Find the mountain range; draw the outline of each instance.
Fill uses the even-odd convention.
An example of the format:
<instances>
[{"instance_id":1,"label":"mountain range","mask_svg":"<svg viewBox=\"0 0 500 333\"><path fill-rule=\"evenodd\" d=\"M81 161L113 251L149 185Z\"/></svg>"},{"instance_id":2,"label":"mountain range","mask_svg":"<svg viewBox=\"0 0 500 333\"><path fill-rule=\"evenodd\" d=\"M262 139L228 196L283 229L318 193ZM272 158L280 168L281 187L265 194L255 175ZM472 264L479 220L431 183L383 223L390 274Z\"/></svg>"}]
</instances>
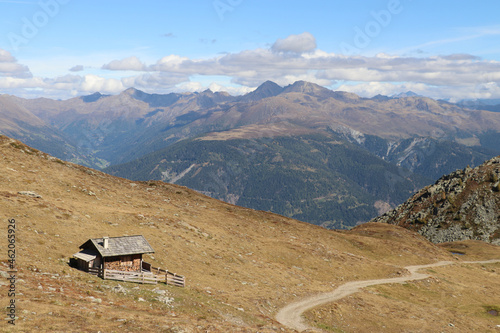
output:
<instances>
[{"instance_id":1,"label":"mountain range","mask_svg":"<svg viewBox=\"0 0 500 333\"><path fill-rule=\"evenodd\" d=\"M368 220L401 203L418 189L455 170L477 165L500 153L500 113L469 108L408 93L395 97L379 96L363 98L351 93L330 90L309 82L299 81L284 88L268 80L252 92L242 96L234 96L221 92L150 94L131 88L118 95L94 94L62 101L41 98L31 100L5 95L0 96L0 132L15 138L62 159L104 170L115 175L132 179L157 179L185 185L219 199L253 208L271 211L329 227L349 227Z\"/></svg>"}]
</instances>

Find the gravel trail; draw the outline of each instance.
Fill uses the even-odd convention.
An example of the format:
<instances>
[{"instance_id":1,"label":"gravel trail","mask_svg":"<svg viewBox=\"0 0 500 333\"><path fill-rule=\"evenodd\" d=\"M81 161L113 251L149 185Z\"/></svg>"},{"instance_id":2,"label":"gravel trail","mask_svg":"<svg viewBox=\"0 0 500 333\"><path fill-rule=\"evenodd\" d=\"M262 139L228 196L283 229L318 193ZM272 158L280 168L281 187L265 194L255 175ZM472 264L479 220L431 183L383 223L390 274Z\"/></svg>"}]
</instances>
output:
<instances>
[{"instance_id":1,"label":"gravel trail","mask_svg":"<svg viewBox=\"0 0 500 333\"><path fill-rule=\"evenodd\" d=\"M306 324L302 316L303 313L315 307L338 300L357 292L362 288L375 285L394 283L403 283L409 281L427 279L430 275L417 272L421 269L443 266L454 264L484 264L500 262L500 260L490 260L486 261L441 261L433 264L409 266L404 268L410 272L410 275L400 277L348 282L340 286L333 291L312 296L290 304L281 309L276 316L276 320L287 327L300 331L313 328Z\"/></svg>"}]
</instances>

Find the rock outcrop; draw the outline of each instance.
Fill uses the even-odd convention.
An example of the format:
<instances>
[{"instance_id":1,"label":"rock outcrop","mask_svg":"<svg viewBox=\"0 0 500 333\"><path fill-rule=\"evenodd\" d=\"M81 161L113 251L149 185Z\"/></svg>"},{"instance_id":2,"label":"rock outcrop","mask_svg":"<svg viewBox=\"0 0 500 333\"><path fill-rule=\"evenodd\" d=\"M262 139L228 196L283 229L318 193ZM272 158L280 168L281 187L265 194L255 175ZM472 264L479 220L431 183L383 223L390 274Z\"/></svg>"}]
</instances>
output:
<instances>
[{"instance_id":1,"label":"rock outcrop","mask_svg":"<svg viewBox=\"0 0 500 333\"><path fill-rule=\"evenodd\" d=\"M500 155L473 169L469 167L452 173L441 178L433 185L428 186L418 192L410 199L393 210L373 220L375 222L382 222L401 226L416 231L434 243L473 239L500 245Z\"/></svg>"}]
</instances>

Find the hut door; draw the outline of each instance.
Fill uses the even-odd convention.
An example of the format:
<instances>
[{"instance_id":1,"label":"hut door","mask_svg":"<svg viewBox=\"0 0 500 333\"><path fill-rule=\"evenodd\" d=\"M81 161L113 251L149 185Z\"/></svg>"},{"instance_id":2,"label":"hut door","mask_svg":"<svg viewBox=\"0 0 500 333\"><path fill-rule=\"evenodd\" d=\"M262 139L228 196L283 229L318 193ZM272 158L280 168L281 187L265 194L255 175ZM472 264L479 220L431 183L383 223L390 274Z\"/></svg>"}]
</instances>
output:
<instances>
[{"instance_id":1,"label":"hut door","mask_svg":"<svg viewBox=\"0 0 500 333\"><path fill-rule=\"evenodd\" d=\"M95 260L93 262L93 267L96 268L100 268L101 264L101 257L97 256L96 256Z\"/></svg>"}]
</instances>

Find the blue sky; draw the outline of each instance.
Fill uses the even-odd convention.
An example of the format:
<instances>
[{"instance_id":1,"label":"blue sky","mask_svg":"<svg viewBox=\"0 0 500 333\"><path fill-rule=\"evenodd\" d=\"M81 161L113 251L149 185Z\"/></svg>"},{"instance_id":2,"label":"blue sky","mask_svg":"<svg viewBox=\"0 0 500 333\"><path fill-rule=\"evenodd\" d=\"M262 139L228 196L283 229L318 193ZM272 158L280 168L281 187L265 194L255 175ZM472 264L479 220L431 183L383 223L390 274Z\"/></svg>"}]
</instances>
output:
<instances>
[{"instance_id":1,"label":"blue sky","mask_svg":"<svg viewBox=\"0 0 500 333\"><path fill-rule=\"evenodd\" d=\"M332 89L349 91L365 96L380 94L390 95L409 90L435 98L500 98L500 3L496 1L429 1L425 0L321 1L200 0L190 1L141 1L16 0L0 1L0 88L0 92L26 97L68 98L96 92L115 94L132 86L153 94L176 91L225 90L233 94L249 92L267 79L285 85L300 80L312 81Z\"/></svg>"}]
</instances>

